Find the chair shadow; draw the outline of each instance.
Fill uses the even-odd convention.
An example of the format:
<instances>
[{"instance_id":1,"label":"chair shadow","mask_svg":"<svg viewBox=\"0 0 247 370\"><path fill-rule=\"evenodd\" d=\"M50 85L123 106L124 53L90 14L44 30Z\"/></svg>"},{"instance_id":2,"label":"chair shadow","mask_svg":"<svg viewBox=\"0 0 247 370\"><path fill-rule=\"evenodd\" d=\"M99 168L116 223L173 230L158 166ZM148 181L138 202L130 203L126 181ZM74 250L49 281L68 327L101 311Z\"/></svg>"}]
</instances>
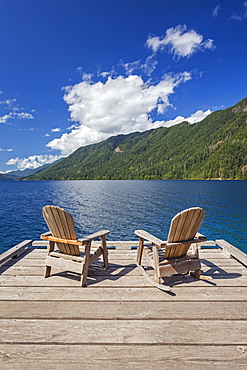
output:
<instances>
[{"instance_id":1,"label":"chair shadow","mask_svg":"<svg viewBox=\"0 0 247 370\"><path fill-rule=\"evenodd\" d=\"M87 278L87 286L96 284L103 281L110 281L114 282L118 280L123 276L134 270L137 266L134 264L124 265L109 263L109 266L106 270L103 265L103 262L99 261L95 261L91 266L89 266ZM51 276L62 276L72 280L80 282L81 275L68 271L63 271L56 273L51 273Z\"/></svg>"},{"instance_id":2,"label":"chair shadow","mask_svg":"<svg viewBox=\"0 0 247 370\"><path fill-rule=\"evenodd\" d=\"M201 259L201 261L204 266L201 271L201 279L199 279L207 284L215 286L217 286L217 283L212 280L219 280L234 279L238 278L242 276L242 274L238 273L229 273L212 262L205 259ZM169 277L164 277L163 280L163 284L171 287L183 284L189 284L199 280L187 274L177 274ZM206 266L210 268L208 270L204 272L203 269Z\"/></svg>"},{"instance_id":3,"label":"chair shadow","mask_svg":"<svg viewBox=\"0 0 247 370\"><path fill-rule=\"evenodd\" d=\"M210 269L203 274L206 276L210 276L215 279L231 279L238 278L242 276L242 274L238 273L229 273L212 262L205 259L201 259L202 264L203 264L208 267L210 267Z\"/></svg>"},{"instance_id":4,"label":"chair shadow","mask_svg":"<svg viewBox=\"0 0 247 370\"><path fill-rule=\"evenodd\" d=\"M113 282L119 280L121 277L126 275L132 271L136 268L136 265L134 264L123 265L111 263L110 261L108 269L104 269L103 264L102 262L98 261L98 263L93 264L89 267L88 280L88 285L92 285L92 284L106 280L112 281Z\"/></svg>"}]
</instances>

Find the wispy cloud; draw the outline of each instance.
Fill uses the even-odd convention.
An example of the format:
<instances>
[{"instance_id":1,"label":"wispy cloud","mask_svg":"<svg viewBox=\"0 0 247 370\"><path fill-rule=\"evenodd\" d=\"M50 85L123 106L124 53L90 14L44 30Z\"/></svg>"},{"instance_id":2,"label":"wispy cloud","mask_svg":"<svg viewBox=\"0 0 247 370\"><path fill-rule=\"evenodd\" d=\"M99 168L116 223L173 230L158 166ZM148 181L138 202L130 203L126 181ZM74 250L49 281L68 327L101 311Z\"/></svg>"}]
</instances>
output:
<instances>
[{"instance_id":1,"label":"wispy cloud","mask_svg":"<svg viewBox=\"0 0 247 370\"><path fill-rule=\"evenodd\" d=\"M217 17L220 9L221 8L220 5L217 5L213 11L212 13L212 17Z\"/></svg>"},{"instance_id":2,"label":"wispy cloud","mask_svg":"<svg viewBox=\"0 0 247 370\"><path fill-rule=\"evenodd\" d=\"M16 99L5 99L7 100L0 101L1 106L2 105L6 105L6 107L10 109L11 108L13 103L16 102Z\"/></svg>"},{"instance_id":3,"label":"wispy cloud","mask_svg":"<svg viewBox=\"0 0 247 370\"><path fill-rule=\"evenodd\" d=\"M247 1L244 1L243 5L242 5L241 9L237 10L239 11L234 12L230 18L231 19L239 21L245 21L243 20L247 19Z\"/></svg>"},{"instance_id":4,"label":"wispy cloud","mask_svg":"<svg viewBox=\"0 0 247 370\"><path fill-rule=\"evenodd\" d=\"M148 76L152 76L151 75L155 69L158 63L158 61L154 59L154 55L149 55L144 62L140 60L131 63L127 63L121 62L122 67L125 69L127 75L130 75L134 73L134 71L138 71L143 72Z\"/></svg>"},{"instance_id":5,"label":"wispy cloud","mask_svg":"<svg viewBox=\"0 0 247 370\"><path fill-rule=\"evenodd\" d=\"M0 116L0 123L5 123L11 118L11 114L5 114L7 115Z\"/></svg>"},{"instance_id":6,"label":"wispy cloud","mask_svg":"<svg viewBox=\"0 0 247 370\"><path fill-rule=\"evenodd\" d=\"M214 49L215 47L214 43L212 39L208 39L203 42L203 36L194 30L187 30L187 25L179 25L173 28L169 28L166 32L165 36L161 37L157 36L149 37L147 40L147 45L154 53L165 50L172 54L174 58L189 57L198 51L202 51L206 49Z\"/></svg>"},{"instance_id":7,"label":"wispy cloud","mask_svg":"<svg viewBox=\"0 0 247 370\"><path fill-rule=\"evenodd\" d=\"M11 119L34 119L34 117L31 113L25 112L23 112L23 108L18 105L19 104L13 104L16 103L16 99L7 99L5 100L0 101L0 105L2 105L5 109L9 111L8 114L3 114L5 115L0 116L0 123L9 123L7 122ZM34 112L34 110L30 111L33 112Z\"/></svg>"},{"instance_id":8,"label":"wispy cloud","mask_svg":"<svg viewBox=\"0 0 247 370\"><path fill-rule=\"evenodd\" d=\"M12 112L11 116L14 117L16 117L18 119L34 119L34 116L31 114L26 112L24 113L25 112L18 113Z\"/></svg>"},{"instance_id":9,"label":"wispy cloud","mask_svg":"<svg viewBox=\"0 0 247 370\"><path fill-rule=\"evenodd\" d=\"M31 119L34 119L34 116L32 114L28 113L26 113L22 112L22 113L11 112L8 114L0 117L0 123L8 123L6 122L10 120L8 119L29 119L27 120Z\"/></svg>"},{"instance_id":10,"label":"wispy cloud","mask_svg":"<svg viewBox=\"0 0 247 370\"><path fill-rule=\"evenodd\" d=\"M14 150L12 149L6 149L0 148L0 152L11 152Z\"/></svg>"},{"instance_id":11,"label":"wispy cloud","mask_svg":"<svg viewBox=\"0 0 247 370\"><path fill-rule=\"evenodd\" d=\"M61 130L61 128L59 127L57 128L55 128L51 129L51 132L60 132Z\"/></svg>"}]
</instances>

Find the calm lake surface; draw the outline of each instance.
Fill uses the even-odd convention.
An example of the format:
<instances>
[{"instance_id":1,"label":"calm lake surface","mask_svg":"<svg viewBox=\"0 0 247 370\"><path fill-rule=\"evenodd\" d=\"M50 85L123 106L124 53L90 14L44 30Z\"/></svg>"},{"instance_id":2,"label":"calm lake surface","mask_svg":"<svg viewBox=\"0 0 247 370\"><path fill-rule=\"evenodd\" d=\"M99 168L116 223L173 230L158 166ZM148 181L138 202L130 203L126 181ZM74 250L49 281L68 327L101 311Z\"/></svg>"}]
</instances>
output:
<instances>
[{"instance_id":1,"label":"calm lake surface","mask_svg":"<svg viewBox=\"0 0 247 370\"><path fill-rule=\"evenodd\" d=\"M162 239L166 239L171 219L176 214L184 209L195 206L201 206L206 212L206 216L201 228L200 232L206 235L208 239L224 239L247 253L247 181L140 181L136 180L108 181L36 181L18 182L0 181L0 253L26 239L39 239L41 233L46 232L47 228L41 213L42 207L49 204L59 206L67 210L74 218L78 237L82 237L90 233L103 229L111 230L108 240L137 240L134 234L135 229L144 229Z\"/></svg>"}]
</instances>

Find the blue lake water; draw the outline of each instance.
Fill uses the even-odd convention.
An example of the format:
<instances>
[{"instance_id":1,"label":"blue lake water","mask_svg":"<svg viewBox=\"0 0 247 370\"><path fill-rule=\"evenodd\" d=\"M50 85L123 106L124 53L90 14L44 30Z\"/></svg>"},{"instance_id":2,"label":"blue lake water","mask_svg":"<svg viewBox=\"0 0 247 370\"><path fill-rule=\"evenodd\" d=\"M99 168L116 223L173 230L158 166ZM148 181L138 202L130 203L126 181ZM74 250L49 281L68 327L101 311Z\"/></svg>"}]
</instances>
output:
<instances>
[{"instance_id":1,"label":"blue lake water","mask_svg":"<svg viewBox=\"0 0 247 370\"><path fill-rule=\"evenodd\" d=\"M206 235L208 239L224 239L247 253L247 181L140 181L136 180L108 181L72 181L0 182L0 253L26 239L39 239L40 234L48 230L41 214L42 207L48 204L60 206L70 212L74 219L79 238L101 229L108 229L112 232L107 239L111 240L137 240L134 234L134 229L144 229L162 239L166 239L171 219L174 215L184 209L195 206L201 206L206 212L206 216L201 228L200 232Z\"/></svg>"}]
</instances>

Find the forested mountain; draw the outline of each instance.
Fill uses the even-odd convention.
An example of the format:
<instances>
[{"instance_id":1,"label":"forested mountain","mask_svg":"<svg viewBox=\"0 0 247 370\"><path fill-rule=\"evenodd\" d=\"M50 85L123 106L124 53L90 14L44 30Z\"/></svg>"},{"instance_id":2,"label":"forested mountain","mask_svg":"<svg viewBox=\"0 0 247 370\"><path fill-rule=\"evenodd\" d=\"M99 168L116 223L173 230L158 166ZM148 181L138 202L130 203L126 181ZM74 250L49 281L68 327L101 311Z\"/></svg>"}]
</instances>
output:
<instances>
[{"instance_id":1,"label":"forested mountain","mask_svg":"<svg viewBox=\"0 0 247 370\"><path fill-rule=\"evenodd\" d=\"M212 113L202 121L194 124L184 122L169 128L162 127L141 133L139 132L112 137L102 142L80 148L63 160L44 171L29 177L27 179L43 180L62 179L182 179L247 179L247 97L233 107Z\"/></svg>"},{"instance_id":2,"label":"forested mountain","mask_svg":"<svg viewBox=\"0 0 247 370\"><path fill-rule=\"evenodd\" d=\"M16 179L18 179L29 176L42 171L48 168L51 165L45 165L40 167L39 167L35 169L30 169L28 168L24 170L15 170L8 173L8 174Z\"/></svg>"}]
</instances>

